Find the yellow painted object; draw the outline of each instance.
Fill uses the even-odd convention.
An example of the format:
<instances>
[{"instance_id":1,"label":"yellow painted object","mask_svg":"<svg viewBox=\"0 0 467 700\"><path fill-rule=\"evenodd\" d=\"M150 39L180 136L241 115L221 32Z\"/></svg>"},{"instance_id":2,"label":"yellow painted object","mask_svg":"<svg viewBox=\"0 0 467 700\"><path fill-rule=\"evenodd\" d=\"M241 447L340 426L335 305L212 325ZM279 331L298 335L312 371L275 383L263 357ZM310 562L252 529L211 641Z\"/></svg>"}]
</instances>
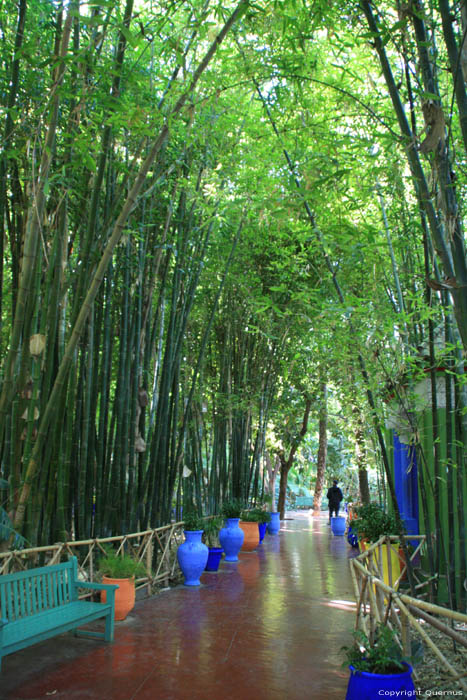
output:
<instances>
[{"instance_id":1,"label":"yellow painted object","mask_svg":"<svg viewBox=\"0 0 467 700\"><path fill-rule=\"evenodd\" d=\"M399 556L399 543L396 542L389 545L383 543L375 552L378 568L381 572L381 568L379 558L381 555L382 561L383 582L385 583L393 588L397 589L399 584L398 578L399 579L401 571L401 562ZM389 562L388 559L388 547L389 549Z\"/></svg>"},{"instance_id":2,"label":"yellow painted object","mask_svg":"<svg viewBox=\"0 0 467 700\"><path fill-rule=\"evenodd\" d=\"M403 563L399 556L399 542L392 542L390 545L386 544L381 544L372 551L373 556L372 559L379 572L382 572L382 579L385 584L397 590L400 582L399 578L403 567ZM360 540L359 544L361 553L369 549L367 540ZM377 590L376 585L374 585L375 594ZM389 562L388 559L388 547L389 549ZM380 556L382 560L380 563Z\"/></svg>"}]
</instances>

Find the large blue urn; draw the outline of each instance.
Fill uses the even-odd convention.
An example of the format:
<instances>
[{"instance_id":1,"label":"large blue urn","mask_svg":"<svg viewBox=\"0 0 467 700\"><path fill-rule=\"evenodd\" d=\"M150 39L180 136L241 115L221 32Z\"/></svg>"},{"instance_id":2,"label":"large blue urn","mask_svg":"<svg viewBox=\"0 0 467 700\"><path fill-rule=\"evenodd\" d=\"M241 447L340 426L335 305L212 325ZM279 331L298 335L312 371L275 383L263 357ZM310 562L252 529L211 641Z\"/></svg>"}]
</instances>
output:
<instances>
[{"instance_id":1,"label":"large blue urn","mask_svg":"<svg viewBox=\"0 0 467 700\"><path fill-rule=\"evenodd\" d=\"M345 535L346 527L346 518L341 516L331 517L331 529L332 533L336 536L341 536Z\"/></svg>"},{"instance_id":2,"label":"large blue urn","mask_svg":"<svg viewBox=\"0 0 467 700\"><path fill-rule=\"evenodd\" d=\"M239 526L240 518L225 518L225 526L219 531L219 541L225 552L225 561L230 562L234 562L238 561L238 553L242 546L244 538L244 532Z\"/></svg>"},{"instance_id":3,"label":"large blue urn","mask_svg":"<svg viewBox=\"0 0 467 700\"><path fill-rule=\"evenodd\" d=\"M280 513L278 512L272 512L270 513L271 517L270 521L267 525L267 530L269 534L276 534L279 532L280 526Z\"/></svg>"},{"instance_id":4,"label":"large blue urn","mask_svg":"<svg viewBox=\"0 0 467 700\"><path fill-rule=\"evenodd\" d=\"M209 552L208 548L201 540L203 530L184 531L185 538L185 542L178 547L177 554L177 559L185 579L184 585L189 586L196 586L200 585L200 576L204 570L208 559Z\"/></svg>"}]
</instances>

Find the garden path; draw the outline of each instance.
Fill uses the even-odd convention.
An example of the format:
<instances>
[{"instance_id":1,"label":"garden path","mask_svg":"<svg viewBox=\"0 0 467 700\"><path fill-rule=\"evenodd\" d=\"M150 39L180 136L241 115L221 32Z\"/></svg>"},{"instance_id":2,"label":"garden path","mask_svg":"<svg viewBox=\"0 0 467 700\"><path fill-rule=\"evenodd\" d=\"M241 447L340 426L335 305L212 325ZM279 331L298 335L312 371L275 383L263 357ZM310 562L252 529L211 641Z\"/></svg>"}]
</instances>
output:
<instances>
[{"instance_id":1,"label":"garden path","mask_svg":"<svg viewBox=\"0 0 467 700\"><path fill-rule=\"evenodd\" d=\"M69 635L53 639L4 658L0 682L0 700L35 700L48 698L70 700L340 700L344 698L348 672L342 668L341 646L350 642L355 611L348 560L354 553L343 537L332 537L325 517L312 518L303 512L288 513L277 536L268 535L256 553L241 553L239 564L222 564L219 574L204 574L200 588L177 587L140 601L126 620L116 624L115 643L109 644Z\"/></svg>"}]
</instances>

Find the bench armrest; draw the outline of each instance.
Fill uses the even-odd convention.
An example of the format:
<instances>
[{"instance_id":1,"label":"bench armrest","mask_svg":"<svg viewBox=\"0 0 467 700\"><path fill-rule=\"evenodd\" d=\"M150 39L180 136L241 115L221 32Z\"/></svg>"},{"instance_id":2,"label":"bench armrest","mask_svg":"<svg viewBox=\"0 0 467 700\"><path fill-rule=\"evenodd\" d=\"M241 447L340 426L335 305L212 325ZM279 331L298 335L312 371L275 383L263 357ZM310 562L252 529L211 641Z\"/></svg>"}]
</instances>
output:
<instances>
[{"instance_id":1,"label":"bench armrest","mask_svg":"<svg viewBox=\"0 0 467 700\"><path fill-rule=\"evenodd\" d=\"M7 624L8 622L8 620L4 618L0 618L0 628Z\"/></svg>"},{"instance_id":2,"label":"bench armrest","mask_svg":"<svg viewBox=\"0 0 467 700\"><path fill-rule=\"evenodd\" d=\"M115 584L106 584L94 582L75 581L75 592L78 588L82 588L100 591L106 591L107 603L111 605L112 611L115 609L115 593L119 586ZM113 617L113 611L112 614Z\"/></svg>"},{"instance_id":3,"label":"bench armrest","mask_svg":"<svg viewBox=\"0 0 467 700\"><path fill-rule=\"evenodd\" d=\"M118 589L120 587L115 584L105 584L94 582L88 582L80 581L76 583L79 588L86 588L96 590L105 590L109 591Z\"/></svg>"}]
</instances>

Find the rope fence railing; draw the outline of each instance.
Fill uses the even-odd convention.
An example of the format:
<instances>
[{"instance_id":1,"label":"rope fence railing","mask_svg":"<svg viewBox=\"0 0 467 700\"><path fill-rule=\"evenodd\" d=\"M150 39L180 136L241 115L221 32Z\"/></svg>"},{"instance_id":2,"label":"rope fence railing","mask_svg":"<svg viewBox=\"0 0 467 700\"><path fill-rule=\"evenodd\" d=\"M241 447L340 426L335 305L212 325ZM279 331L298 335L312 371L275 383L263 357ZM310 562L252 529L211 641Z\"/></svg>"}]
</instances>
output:
<instances>
[{"instance_id":1,"label":"rope fence railing","mask_svg":"<svg viewBox=\"0 0 467 700\"><path fill-rule=\"evenodd\" d=\"M98 569L97 562L100 557L105 557L109 544L119 554L130 554L144 565L146 575L136 579L136 590L146 587L149 595L157 584L169 585L169 581L175 577L178 566L176 552L183 539L184 521L178 521L161 527L128 534L82 540L61 542L50 545L10 551L0 552L0 575L19 571L39 566L54 565L64 560L70 555L75 555L78 560L79 575L83 581L96 581Z\"/></svg>"},{"instance_id":2,"label":"rope fence railing","mask_svg":"<svg viewBox=\"0 0 467 700\"><path fill-rule=\"evenodd\" d=\"M350 561L351 574L357 603L355 628L363 631L371 639L378 624L388 625L395 633L397 641L405 657L410 658L412 654L411 629L437 658L448 680L458 683L463 690L467 691L465 663L457 667L440 648L438 641L432 638L435 629L454 644L467 649L467 615L463 613L435 604L423 599L423 589L427 583L414 573L416 583L415 590L421 592L420 598L409 595L399 590L399 586L405 575L407 566L397 541L397 537L384 536L361 554ZM412 562L416 560L424 544L425 536L411 536L410 541L418 542L410 556ZM413 677L417 678L417 672L415 668Z\"/></svg>"}]
</instances>

